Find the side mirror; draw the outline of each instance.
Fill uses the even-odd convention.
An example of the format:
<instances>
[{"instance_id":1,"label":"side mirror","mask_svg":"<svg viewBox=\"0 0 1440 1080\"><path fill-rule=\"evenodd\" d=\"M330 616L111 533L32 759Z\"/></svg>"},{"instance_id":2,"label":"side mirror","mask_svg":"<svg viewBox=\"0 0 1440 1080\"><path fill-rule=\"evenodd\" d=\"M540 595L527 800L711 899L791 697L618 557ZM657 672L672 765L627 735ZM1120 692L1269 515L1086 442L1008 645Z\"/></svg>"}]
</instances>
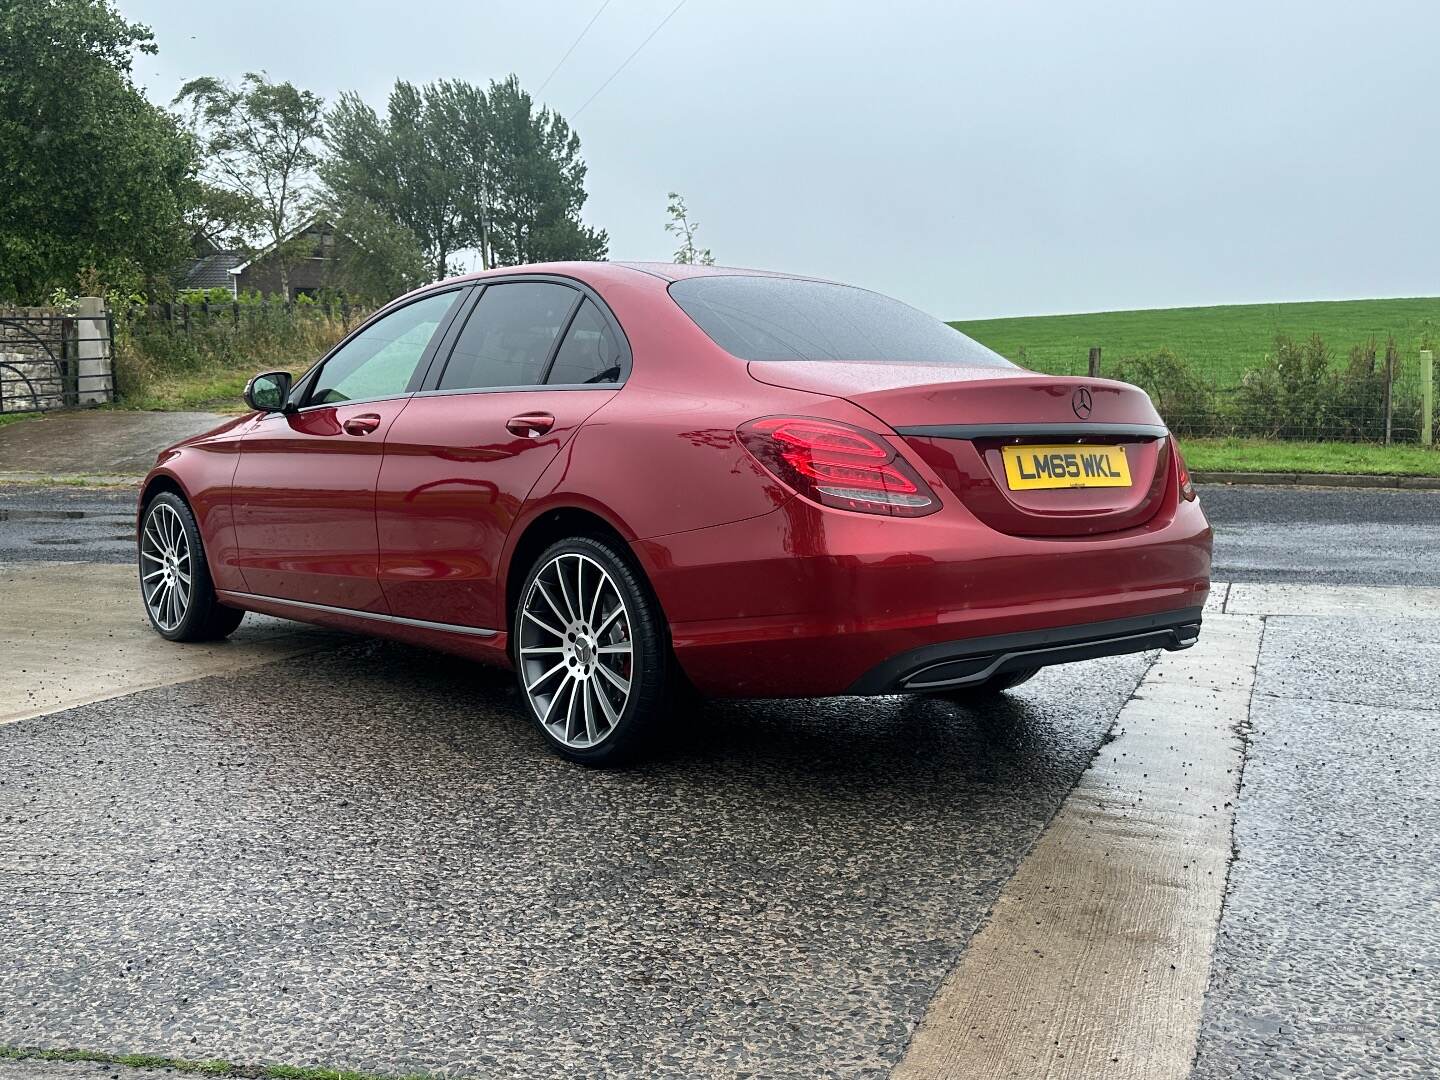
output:
<instances>
[{"instance_id":1,"label":"side mirror","mask_svg":"<svg viewBox=\"0 0 1440 1080\"><path fill-rule=\"evenodd\" d=\"M249 407L260 412L286 412L290 410L289 401L292 384L292 377L288 372L276 371L256 375L249 380L244 390L244 400Z\"/></svg>"}]
</instances>

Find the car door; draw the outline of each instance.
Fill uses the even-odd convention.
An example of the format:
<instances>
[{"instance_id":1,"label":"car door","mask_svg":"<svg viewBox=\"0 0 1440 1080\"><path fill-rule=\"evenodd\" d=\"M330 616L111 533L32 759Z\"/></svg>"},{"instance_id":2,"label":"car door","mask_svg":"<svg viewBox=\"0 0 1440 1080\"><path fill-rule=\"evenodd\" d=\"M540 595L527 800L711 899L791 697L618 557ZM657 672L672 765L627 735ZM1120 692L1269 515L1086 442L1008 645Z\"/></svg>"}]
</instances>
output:
<instances>
[{"instance_id":1,"label":"car door","mask_svg":"<svg viewBox=\"0 0 1440 1080\"><path fill-rule=\"evenodd\" d=\"M238 562L248 591L257 595L384 614L386 607L377 572L378 554L374 512L375 489L387 432L422 379L433 347L466 290L454 288L428 294L372 320L340 345L297 387L295 411L263 415L244 437L232 491Z\"/></svg>"},{"instance_id":2,"label":"car door","mask_svg":"<svg viewBox=\"0 0 1440 1080\"><path fill-rule=\"evenodd\" d=\"M489 284L452 329L453 347L435 360L435 373L389 430L377 492L376 510L380 549L380 579L393 615L447 624L496 629L503 628L503 598L496 574L507 534L533 486L576 429L615 393L628 370L629 350L618 324L597 296L571 283L530 279Z\"/></svg>"}]
</instances>

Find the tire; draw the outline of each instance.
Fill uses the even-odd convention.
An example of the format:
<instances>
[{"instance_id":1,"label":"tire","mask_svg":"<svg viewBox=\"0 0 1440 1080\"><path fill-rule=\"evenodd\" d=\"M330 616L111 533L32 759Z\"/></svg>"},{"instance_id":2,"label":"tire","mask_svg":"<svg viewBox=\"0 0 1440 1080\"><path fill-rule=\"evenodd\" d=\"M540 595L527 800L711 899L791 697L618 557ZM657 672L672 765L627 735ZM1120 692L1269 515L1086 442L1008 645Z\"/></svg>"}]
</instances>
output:
<instances>
[{"instance_id":1,"label":"tire","mask_svg":"<svg viewBox=\"0 0 1440 1080\"><path fill-rule=\"evenodd\" d=\"M963 705L972 705L981 704L1005 692L1030 680L1040 671L1039 667L1017 669L1000 673L981 683L971 686L936 692L927 696L942 698Z\"/></svg>"},{"instance_id":2,"label":"tire","mask_svg":"<svg viewBox=\"0 0 1440 1080\"><path fill-rule=\"evenodd\" d=\"M577 536L551 545L535 560L520 592L512 623L512 653L523 706L554 753L571 762L592 766L612 766L631 761L645 748L660 720L668 713L675 668L663 615L644 577L610 541Z\"/></svg>"},{"instance_id":3,"label":"tire","mask_svg":"<svg viewBox=\"0 0 1440 1080\"><path fill-rule=\"evenodd\" d=\"M178 642L214 641L225 638L239 626L245 612L221 604L216 597L197 524L190 509L179 495L164 491L145 505L137 546L142 604L153 629L165 639Z\"/></svg>"}]
</instances>

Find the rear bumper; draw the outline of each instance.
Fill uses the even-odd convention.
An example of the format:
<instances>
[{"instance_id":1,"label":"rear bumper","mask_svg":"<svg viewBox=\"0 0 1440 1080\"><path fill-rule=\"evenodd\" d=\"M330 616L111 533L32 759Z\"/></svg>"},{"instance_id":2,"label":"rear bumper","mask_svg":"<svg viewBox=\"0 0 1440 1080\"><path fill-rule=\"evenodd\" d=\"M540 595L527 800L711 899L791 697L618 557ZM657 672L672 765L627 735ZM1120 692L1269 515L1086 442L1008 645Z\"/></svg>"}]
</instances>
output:
<instances>
[{"instance_id":1,"label":"rear bumper","mask_svg":"<svg viewBox=\"0 0 1440 1080\"><path fill-rule=\"evenodd\" d=\"M1211 533L1197 502L1181 502L1173 512L1140 528L1098 537L1026 538L996 532L950 501L940 513L918 519L892 519L826 510L795 497L770 514L728 525L636 541L633 546L665 610L678 663L701 692L717 697L805 697L894 692L897 677L913 677L926 663L991 658L998 652L1057 647L1057 652L1002 663L1028 666L1121 651L1178 645L1195 609L1203 607L1209 588ZM965 678L977 670L956 668L946 677Z\"/></svg>"},{"instance_id":2,"label":"rear bumper","mask_svg":"<svg viewBox=\"0 0 1440 1080\"><path fill-rule=\"evenodd\" d=\"M1202 608L1195 607L1173 612L944 643L922 647L888 659L866 673L849 688L848 694L865 695L936 692L976 685L998 674L1019 669L1047 666L1155 649L1174 651L1194 646L1200 634Z\"/></svg>"}]
</instances>

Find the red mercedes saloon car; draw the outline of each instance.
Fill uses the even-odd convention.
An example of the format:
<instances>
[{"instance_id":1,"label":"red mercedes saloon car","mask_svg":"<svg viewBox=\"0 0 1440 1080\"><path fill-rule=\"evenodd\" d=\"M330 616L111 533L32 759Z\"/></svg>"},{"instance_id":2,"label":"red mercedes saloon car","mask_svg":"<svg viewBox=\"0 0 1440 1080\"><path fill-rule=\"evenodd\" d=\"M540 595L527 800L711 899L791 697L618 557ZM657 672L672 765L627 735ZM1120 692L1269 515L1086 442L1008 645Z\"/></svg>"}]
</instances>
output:
<instances>
[{"instance_id":1,"label":"red mercedes saloon car","mask_svg":"<svg viewBox=\"0 0 1440 1080\"><path fill-rule=\"evenodd\" d=\"M1142 390L1114 381L1033 374L908 305L857 287L767 272L660 264L578 263L509 268L442 282L400 298L375 314L296 381L281 371L255 376L245 391L252 412L161 452L142 489L138 526L141 597L155 631L176 642L223 638L251 611L401 639L512 667L536 727L559 755L585 764L611 763L633 754L666 717L676 688L729 697L924 694L979 698L1020 684L1042 666L1196 642L1208 588L1212 536L1176 444Z\"/></svg>"}]
</instances>

